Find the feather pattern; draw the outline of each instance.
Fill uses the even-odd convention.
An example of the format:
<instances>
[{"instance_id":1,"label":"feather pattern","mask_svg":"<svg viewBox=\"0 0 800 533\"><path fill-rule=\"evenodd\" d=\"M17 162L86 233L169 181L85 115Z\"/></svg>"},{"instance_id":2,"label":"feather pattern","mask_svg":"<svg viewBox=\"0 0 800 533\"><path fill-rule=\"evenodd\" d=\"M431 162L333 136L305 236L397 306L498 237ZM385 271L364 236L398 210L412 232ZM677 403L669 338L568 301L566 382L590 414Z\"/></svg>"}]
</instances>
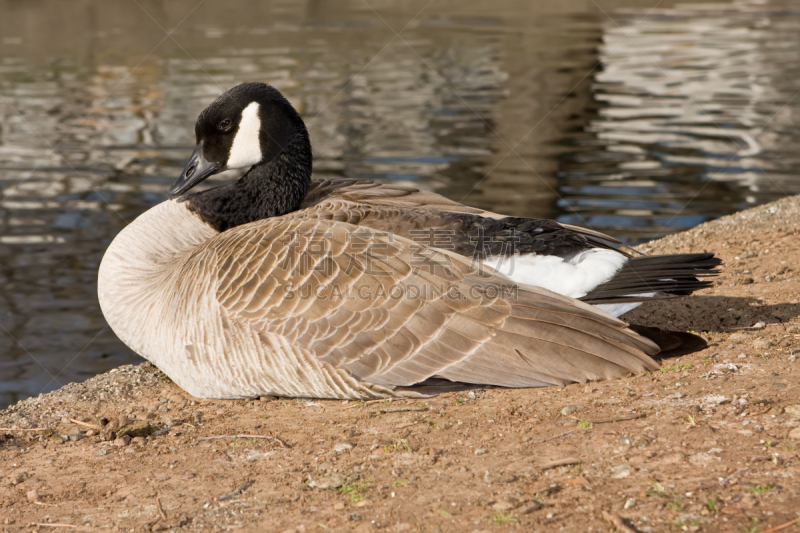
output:
<instances>
[{"instance_id":1,"label":"feather pattern","mask_svg":"<svg viewBox=\"0 0 800 533\"><path fill-rule=\"evenodd\" d=\"M596 231L547 220L509 217L460 204L436 194L412 188L351 179L312 181L300 210L286 216L319 218L340 221L389 232L435 247L451 250L501 271L516 283L540 286L594 304L605 304L604 309L618 316L648 299L689 294L712 284L706 278L717 274L721 261L712 254L682 254L650 257L644 256L613 238Z\"/></svg>"},{"instance_id":2,"label":"feather pattern","mask_svg":"<svg viewBox=\"0 0 800 533\"><path fill-rule=\"evenodd\" d=\"M435 249L386 232L327 218L284 216L257 221L218 233L182 203L168 200L142 215L120 233L104 256L99 273L99 300L109 324L125 343L151 361L191 394L202 397L240 398L268 394L338 398L376 398L394 394L393 389L436 377L455 381L512 387L542 386L614 377L659 366L649 356L659 351L653 343L628 329L624 323L588 305L543 289L518 285L491 268L476 268L469 259L448 250Z\"/></svg>"}]
</instances>

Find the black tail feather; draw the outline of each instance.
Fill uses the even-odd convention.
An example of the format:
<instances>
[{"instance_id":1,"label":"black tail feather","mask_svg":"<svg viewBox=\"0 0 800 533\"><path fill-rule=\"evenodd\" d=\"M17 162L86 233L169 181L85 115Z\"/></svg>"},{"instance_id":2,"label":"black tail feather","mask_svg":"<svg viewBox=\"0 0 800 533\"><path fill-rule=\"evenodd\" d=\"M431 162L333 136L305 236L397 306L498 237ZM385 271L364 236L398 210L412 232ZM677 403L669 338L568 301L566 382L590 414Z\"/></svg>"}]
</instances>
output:
<instances>
[{"instance_id":1,"label":"black tail feather","mask_svg":"<svg viewBox=\"0 0 800 533\"><path fill-rule=\"evenodd\" d=\"M657 297L666 298L687 295L695 291L711 286L714 282L705 278L719 274L717 268L722 261L711 253L696 253L694 254L682 254L633 257L607 282L597 287L580 299L593 304L633 302L649 300L649 297L639 297L634 295L645 293L657 293Z\"/></svg>"}]
</instances>

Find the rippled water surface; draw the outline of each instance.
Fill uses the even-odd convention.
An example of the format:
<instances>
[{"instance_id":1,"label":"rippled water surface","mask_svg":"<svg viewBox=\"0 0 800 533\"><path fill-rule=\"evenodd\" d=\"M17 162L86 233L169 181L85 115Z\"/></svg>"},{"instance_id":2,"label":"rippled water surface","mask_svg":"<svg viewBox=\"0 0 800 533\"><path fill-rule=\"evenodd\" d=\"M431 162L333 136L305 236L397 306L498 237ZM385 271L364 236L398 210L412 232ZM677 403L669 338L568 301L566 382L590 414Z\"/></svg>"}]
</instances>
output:
<instances>
[{"instance_id":1,"label":"rippled water surface","mask_svg":"<svg viewBox=\"0 0 800 533\"><path fill-rule=\"evenodd\" d=\"M191 152L195 115L221 92L242 81L264 80L281 89L303 114L311 131L317 176L348 176L415 184L464 202L512 215L551 218L599 229L634 243L658 237L719 216L800 191L800 11L797 2L704 2L700 4L630 0L534 2L413 1L327 2L63 1L0 1L0 332L0 406L138 359L107 329L96 300L96 270L105 248L118 231L148 207L160 202Z\"/></svg>"}]
</instances>

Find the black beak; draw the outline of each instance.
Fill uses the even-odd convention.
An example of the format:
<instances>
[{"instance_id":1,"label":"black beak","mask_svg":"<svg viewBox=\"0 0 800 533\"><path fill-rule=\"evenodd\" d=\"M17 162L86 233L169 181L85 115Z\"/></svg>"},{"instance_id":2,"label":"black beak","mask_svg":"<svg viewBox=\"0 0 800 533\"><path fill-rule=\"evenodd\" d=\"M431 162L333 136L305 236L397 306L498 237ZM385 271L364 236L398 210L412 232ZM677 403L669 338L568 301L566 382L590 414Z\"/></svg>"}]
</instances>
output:
<instances>
[{"instance_id":1,"label":"black beak","mask_svg":"<svg viewBox=\"0 0 800 533\"><path fill-rule=\"evenodd\" d=\"M219 163L213 163L206 160L203 155L203 140L196 147L190 159L181 175L169 190L169 198L173 199L185 193L209 177L223 170L223 165Z\"/></svg>"}]
</instances>

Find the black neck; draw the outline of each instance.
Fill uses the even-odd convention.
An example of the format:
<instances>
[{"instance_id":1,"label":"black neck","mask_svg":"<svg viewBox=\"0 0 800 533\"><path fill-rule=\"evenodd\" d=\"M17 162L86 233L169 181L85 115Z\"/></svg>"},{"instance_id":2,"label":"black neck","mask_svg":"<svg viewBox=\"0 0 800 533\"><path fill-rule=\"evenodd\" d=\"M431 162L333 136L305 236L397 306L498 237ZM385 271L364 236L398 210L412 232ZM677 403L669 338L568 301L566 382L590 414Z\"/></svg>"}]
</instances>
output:
<instances>
[{"instance_id":1,"label":"black neck","mask_svg":"<svg viewBox=\"0 0 800 533\"><path fill-rule=\"evenodd\" d=\"M308 189L312 171L312 155L308 135L303 131L278 155L270 161L255 165L243 176L237 182L186 196L188 208L219 232L247 223L267 218L283 215L299 209Z\"/></svg>"}]
</instances>

